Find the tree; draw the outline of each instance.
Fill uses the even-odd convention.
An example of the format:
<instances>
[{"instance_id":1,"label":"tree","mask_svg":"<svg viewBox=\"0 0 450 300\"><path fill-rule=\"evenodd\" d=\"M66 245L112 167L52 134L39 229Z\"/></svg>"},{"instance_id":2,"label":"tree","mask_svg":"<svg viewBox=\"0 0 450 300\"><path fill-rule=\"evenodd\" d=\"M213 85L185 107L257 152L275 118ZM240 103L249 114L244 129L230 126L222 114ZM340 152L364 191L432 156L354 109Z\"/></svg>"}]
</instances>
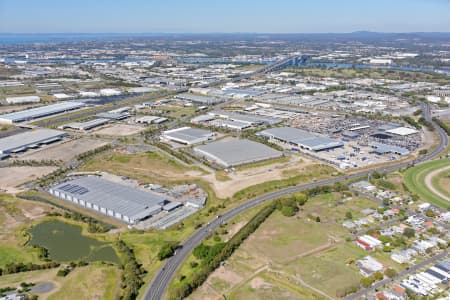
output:
<instances>
[{"instance_id":1,"label":"tree","mask_svg":"<svg viewBox=\"0 0 450 300\"><path fill-rule=\"evenodd\" d=\"M362 286L366 288L371 286L372 285L374 281L372 277L370 275L369 277L365 277L361 279L361 282Z\"/></svg>"},{"instance_id":2,"label":"tree","mask_svg":"<svg viewBox=\"0 0 450 300\"><path fill-rule=\"evenodd\" d=\"M396 270L391 268L387 268L384 273L387 277L392 278L396 276L397 275L397 271Z\"/></svg>"},{"instance_id":3,"label":"tree","mask_svg":"<svg viewBox=\"0 0 450 300\"><path fill-rule=\"evenodd\" d=\"M435 212L434 214L433 210L430 209L426 211L425 214L427 217L434 218L435 216Z\"/></svg>"},{"instance_id":4,"label":"tree","mask_svg":"<svg viewBox=\"0 0 450 300\"><path fill-rule=\"evenodd\" d=\"M282 206L281 211L282 214L287 217L291 217L291 216L295 215L295 209L294 211L293 207L289 206Z\"/></svg>"},{"instance_id":5,"label":"tree","mask_svg":"<svg viewBox=\"0 0 450 300\"><path fill-rule=\"evenodd\" d=\"M298 205L302 206L307 202L308 198L306 194L302 193L296 193L295 195L295 199L298 204Z\"/></svg>"},{"instance_id":6,"label":"tree","mask_svg":"<svg viewBox=\"0 0 450 300\"><path fill-rule=\"evenodd\" d=\"M377 272L373 274L373 277L375 281L378 281L383 279L384 277L382 273L381 272Z\"/></svg>"},{"instance_id":7,"label":"tree","mask_svg":"<svg viewBox=\"0 0 450 300\"><path fill-rule=\"evenodd\" d=\"M405 228L403 232L403 235L407 237L407 238L411 238L415 236L415 230L411 228L407 227L409 228Z\"/></svg>"},{"instance_id":8,"label":"tree","mask_svg":"<svg viewBox=\"0 0 450 300\"><path fill-rule=\"evenodd\" d=\"M167 258L172 256L179 245L179 243L175 241L168 241L163 244L159 252L158 251L158 256L159 260L163 260Z\"/></svg>"},{"instance_id":9,"label":"tree","mask_svg":"<svg viewBox=\"0 0 450 300\"><path fill-rule=\"evenodd\" d=\"M317 222L321 222L321 220L319 216L317 216L315 220Z\"/></svg>"},{"instance_id":10,"label":"tree","mask_svg":"<svg viewBox=\"0 0 450 300\"><path fill-rule=\"evenodd\" d=\"M350 220L351 219L353 218L352 213L351 211L347 211L345 215L345 218Z\"/></svg>"}]
</instances>

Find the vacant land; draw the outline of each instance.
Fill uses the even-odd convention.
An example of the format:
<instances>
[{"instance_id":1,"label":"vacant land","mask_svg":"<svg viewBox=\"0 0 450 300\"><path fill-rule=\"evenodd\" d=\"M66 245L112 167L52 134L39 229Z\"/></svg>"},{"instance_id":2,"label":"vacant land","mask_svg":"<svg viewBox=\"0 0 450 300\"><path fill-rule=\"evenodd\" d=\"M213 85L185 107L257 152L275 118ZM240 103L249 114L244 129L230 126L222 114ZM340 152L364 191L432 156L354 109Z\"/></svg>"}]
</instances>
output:
<instances>
[{"instance_id":1,"label":"vacant land","mask_svg":"<svg viewBox=\"0 0 450 300\"><path fill-rule=\"evenodd\" d=\"M166 184L179 180L192 179L203 173L195 167L190 168L182 165L173 159L166 156L158 152L150 152L134 154L120 154L109 151L96 156L88 161L81 169L81 171L104 171L114 174L147 181L155 183Z\"/></svg>"},{"instance_id":2,"label":"vacant land","mask_svg":"<svg viewBox=\"0 0 450 300\"><path fill-rule=\"evenodd\" d=\"M329 166L315 163L311 160L296 155L283 160L275 160L270 164L263 164L245 168L228 173L221 171L217 173L206 173L200 166L182 164L178 161L159 152L152 152L133 154L121 154L109 151L93 157L82 167L80 171L102 171L159 184L171 184L175 182L198 181L207 182L211 187L218 198L234 197L238 200L247 199L274 189L302 183L316 179L327 177L334 173L337 173L335 169Z\"/></svg>"},{"instance_id":3,"label":"vacant land","mask_svg":"<svg viewBox=\"0 0 450 300\"><path fill-rule=\"evenodd\" d=\"M224 198L231 197L239 191L252 186L264 183L268 181L281 180L303 173L311 173L314 167L319 165L310 160L296 155L291 157L284 157L259 163L244 166L236 168L236 171L224 174L223 171L217 171L220 173L214 175L210 174L203 176L204 180L211 184L212 187L219 198ZM331 173L335 170L330 167Z\"/></svg>"},{"instance_id":4,"label":"vacant land","mask_svg":"<svg viewBox=\"0 0 450 300\"><path fill-rule=\"evenodd\" d=\"M121 124L114 124L110 126L98 130L92 131L92 133L97 135L116 136L127 136L134 135L141 132L141 131L145 130L145 128L140 126L135 125Z\"/></svg>"},{"instance_id":5,"label":"vacant land","mask_svg":"<svg viewBox=\"0 0 450 300\"><path fill-rule=\"evenodd\" d=\"M25 183L36 179L40 177L50 173L57 169L56 167L50 166L30 167L32 166L22 166L20 167L10 167L0 168L0 189L7 193L19 193L21 190L19 186Z\"/></svg>"},{"instance_id":6,"label":"vacant land","mask_svg":"<svg viewBox=\"0 0 450 300\"><path fill-rule=\"evenodd\" d=\"M76 299L116 299L119 290L120 272L116 267L109 266L95 265L76 269L60 282L60 288L56 292L51 294L48 298L49 300Z\"/></svg>"},{"instance_id":7,"label":"vacant land","mask_svg":"<svg viewBox=\"0 0 450 300\"><path fill-rule=\"evenodd\" d=\"M374 208L378 206L368 199L356 197L344 198L338 193L330 193L311 198L294 217L286 217L276 210L233 254L226 263L210 275L206 282L188 298L193 299L203 299L207 297L214 299L223 299L223 294L229 299L335 299L342 288L359 284L361 277L353 261L363 257L368 254L360 248L347 241L348 232L341 224L344 220L347 212L351 212L355 218L362 216L361 210L368 207ZM376 254L384 261L389 262L385 253ZM185 273L189 266L184 266L180 271ZM189 265L195 259L192 255L188 261ZM320 222L315 221L316 216L320 216ZM241 224L237 222L234 226Z\"/></svg>"},{"instance_id":8,"label":"vacant land","mask_svg":"<svg viewBox=\"0 0 450 300\"><path fill-rule=\"evenodd\" d=\"M434 193L427 186L425 178L426 178L427 174L445 167L450 164L450 158L443 159L439 159L416 166L407 170L404 174L404 182L407 187L409 191L420 196L423 200L445 208L450 207L450 203L445 199Z\"/></svg>"},{"instance_id":9,"label":"vacant land","mask_svg":"<svg viewBox=\"0 0 450 300\"><path fill-rule=\"evenodd\" d=\"M21 282L32 282L36 284L49 283L54 287L45 293L39 293L39 299L68 299L116 299L119 290L120 272L117 267L100 264L92 264L92 265L77 268L65 277L60 277L56 275L58 269L53 269L20 273L2 276L0 278L0 287L15 286L19 286Z\"/></svg>"},{"instance_id":10,"label":"vacant land","mask_svg":"<svg viewBox=\"0 0 450 300\"><path fill-rule=\"evenodd\" d=\"M35 151L31 151L22 156L21 159L26 160L40 161L43 160L50 160L67 162L82 153L98 148L107 144L107 142L102 141L98 139L86 138L81 138L57 144Z\"/></svg>"}]
</instances>

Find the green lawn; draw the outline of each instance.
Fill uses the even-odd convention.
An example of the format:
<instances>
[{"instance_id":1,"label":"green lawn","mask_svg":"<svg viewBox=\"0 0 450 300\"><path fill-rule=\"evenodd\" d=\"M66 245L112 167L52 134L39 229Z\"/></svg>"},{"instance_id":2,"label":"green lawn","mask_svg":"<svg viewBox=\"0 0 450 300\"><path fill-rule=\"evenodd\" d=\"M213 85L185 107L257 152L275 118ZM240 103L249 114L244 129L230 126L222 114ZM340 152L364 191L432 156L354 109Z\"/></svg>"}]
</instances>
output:
<instances>
[{"instance_id":1,"label":"green lawn","mask_svg":"<svg viewBox=\"0 0 450 300\"><path fill-rule=\"evenodd\" d=\"M450 163L450 158L449 158L435 160L422 164L416 166L407 170L404 174L404 182L410 192L416 194L420 196L423 201L429 202L441 207L446 208L450 208L450 203L444 199L436 195L429 190L426 186L424 181L427 174L433 171L449 165Z\"/></svg>"}]
</instances>

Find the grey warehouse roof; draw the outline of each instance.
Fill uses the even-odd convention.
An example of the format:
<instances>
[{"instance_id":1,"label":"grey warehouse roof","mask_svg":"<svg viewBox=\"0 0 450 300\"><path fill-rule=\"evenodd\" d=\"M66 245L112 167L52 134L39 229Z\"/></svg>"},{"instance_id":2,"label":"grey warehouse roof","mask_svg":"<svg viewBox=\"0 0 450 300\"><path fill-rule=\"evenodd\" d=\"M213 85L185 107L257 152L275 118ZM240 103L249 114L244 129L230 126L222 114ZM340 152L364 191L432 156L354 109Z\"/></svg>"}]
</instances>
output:
<instances>
[{"instance_id":1,"label":"grey warehouse roof","mask_svg":"<svg viewBox=\"0 0 450 300\"><path fill-rule=\"evenodd\" d=\"M76 198L116 212L128 217L132 220L138 220L150 215L156 211L160 210L166 199L152 192L148 192L119 183L114 182L95 176L85 176L61 183L51 188L51 190L61 192Z\"/></svg>"},{"instance_id":2,"label":"grey warehouse roof","mask_svg":"<svg viewBox=\"0 0 450 300\"><path fill-rule=\"evenodd\" d=\"M23 151L29 148L35 148L42 144L50 143L58 140L67 135L65 132L56 130L48 129L39 129L37 130L28 131L0 139L0 154L5 154Z\"/></svg>"},{"instance_id":3,"label":"grey warehouse roof","mask_svg":"<svg viewBox=\"0 0 450 300\"><path fill-rule=\"evenodd\" d=\"M62 102L55 104L30 109L11 113L0 115L0 120L3 120L13 122L21 122L55 114L70 110L71 110L83 107L85 104L79 102L68 101Z\"/></svg>"},{"instance_id":4,"label":"grey warehouse roof","mask_svg":"<svg viewBox=\"0 0 450 300\"><path fill-rule=\"evenodd\" d=\"M208 139L213 134L211 131L202 129L186 127L182 127L184 128L180 128L167 131L163 132L163 135L169 138L179 141L189 143L194 143L198 140L204 139Z\"/></svg>"},{"instance_id":5,"label":"grey warehouse roof","mask_svg":"<svg viewBox=\"0 0 450 300\"><path fill-rule=\"evenodd\" d=\"M224 102L224 100L219 98L209 97L196 95L188 93L184 93L177 95L174 97L178 99L185 100L199 103L206 104L214 104Z\"/></svg>"},{"instance_id":6,"label":"grey warehouse roof","mask_svg":"<svg viewBox=\"0 0 450 300\"><path fill-rule=\"evenodd\" d=\"M109 119L99 118L100 119L95 119L87 121L81 122L75 122L66 124L62 126L60 127L64 129L66 128L70 128L78 130L87 130L106 124L111 121Z\"/></svg>"},{"instance_id":7,"label":"grey warehouse roof","mask_svg":"<svg viewBox=\"0 0 450 300\"><path fill-rule=\"evenodd\" d=\"M295 145L311 149L311 150L318 151L343 146L343 142L332 139L308 132L300 129L288 127L280 127L276 128L273 128L262 131L257 135L265 137L273 138Z\"/></svg>"},{"instance_id":8,"label":"grey warehouse roof","mask_svg":"<svg viewBox=\"0 0 450 300\"><path fill-rule=\"evenodd\" d=\"M242 122L252 124L266 124L271 125L276 124L281 122L281 119L264 116L256 115L252 115L240 113L221 111L213 111L208 114L224 117L234 121Z\"/></svg>"},{"instance_id":9,"label":"grey warehouse roof","mask_svg":"<svg viewBox=\"0 0 450 300\"><path fill-rule=\"evenodd\" d=\"M280 157L282 153L270 147L253 141L242 139L244 140L234 140L213 142L209 144L196 147L194 149L198 154L206 156L207 159L215 162L225 167L234 166Z\"/></svg>"}]
</instances>

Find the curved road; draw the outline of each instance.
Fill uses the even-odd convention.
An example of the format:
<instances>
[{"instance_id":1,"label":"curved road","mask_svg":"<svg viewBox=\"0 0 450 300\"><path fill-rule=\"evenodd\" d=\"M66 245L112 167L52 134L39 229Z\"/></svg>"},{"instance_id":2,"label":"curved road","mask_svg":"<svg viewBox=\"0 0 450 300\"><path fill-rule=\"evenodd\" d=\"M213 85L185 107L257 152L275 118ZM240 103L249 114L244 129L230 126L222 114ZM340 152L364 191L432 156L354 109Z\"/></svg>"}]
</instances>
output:
<instances>
[{"instance_id":1,"label":"curved road","mask_svg":"<svg viewBox=\"0 0 450 300\"><path fill-rule=\"evenodd\" d=\"M448 135L436 123L432 121L429 105L421 103L424 118L432 124L440 138L440 144L436 149L420 157L413 161L399 163L394 165L366 170L349 175L330 178L298 186L283 189L264 195L260 196L242 204L226 212L206 225L200 228L196 231L186 240L182 244L183 247L177 250L176 255L166 260L143 295L143 299L148 300L158 300L162 299L166 290L179 268L194 248L198 245L213 231L219 227L221 223L226 222L249 209L254 207L264 202L278 198L285 195L301 191L320 186L328 185L347 180L355 179L367 176L367 175L376 171L381 172L392 171L418 163L430 160L439 156L448 147Z\"/></svg>"}]
</instances>

